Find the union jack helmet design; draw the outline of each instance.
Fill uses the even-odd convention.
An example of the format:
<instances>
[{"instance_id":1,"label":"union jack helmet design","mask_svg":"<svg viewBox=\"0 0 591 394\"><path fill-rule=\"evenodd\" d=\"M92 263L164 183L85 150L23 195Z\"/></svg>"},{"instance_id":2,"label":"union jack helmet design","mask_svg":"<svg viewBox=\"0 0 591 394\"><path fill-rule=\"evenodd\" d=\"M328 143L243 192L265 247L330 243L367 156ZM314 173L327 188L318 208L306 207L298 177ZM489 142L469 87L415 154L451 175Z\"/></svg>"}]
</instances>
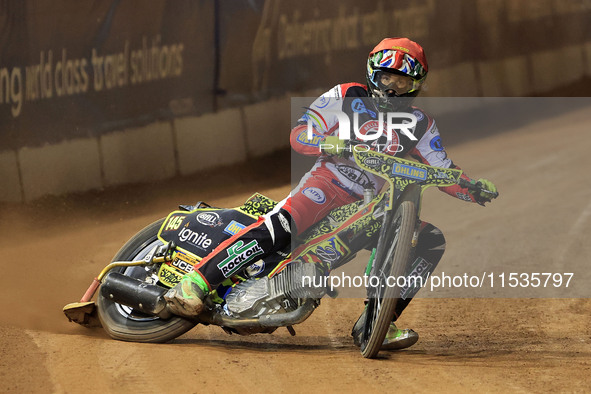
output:
<instances>
[{"instance_id":1,"label":"union jack helmet design","mask_svg":"<svg viewBox=\"0 0 591 394\"><path fill-rule=\"evenodd\" d=\"M367 65L367 78L368 88L371 94L378 97L413 97L417 95L428 73L428 64L422 47L417 43L407 38L386 38L379 43L369 54ZM409 77L409 87L404 89L403 93L393 92L380 85L380 74L387 73Z\"/></svg>"}]
</instances>

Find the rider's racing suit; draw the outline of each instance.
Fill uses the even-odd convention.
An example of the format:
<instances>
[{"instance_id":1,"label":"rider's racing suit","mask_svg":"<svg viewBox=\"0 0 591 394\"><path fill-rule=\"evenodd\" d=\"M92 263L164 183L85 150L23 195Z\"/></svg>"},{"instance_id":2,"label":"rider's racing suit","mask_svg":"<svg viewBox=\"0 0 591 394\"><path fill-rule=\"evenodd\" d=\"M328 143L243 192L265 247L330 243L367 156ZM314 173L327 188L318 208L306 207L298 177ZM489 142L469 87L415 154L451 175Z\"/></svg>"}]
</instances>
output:
<instances>
[{"instance_id":1,"label":"rider's racing suit","mask_svg":"<svg viewBox=\"0 0 591 394\"><path fill-rule=\"evenodd\" d=\"M338 120L334 113L339 110L352 118L353 113L357 113L360 133L377 132L378 116L375 102L369 98L366 87L358 83L339 84L315 100L291 132L290 141L292 148L299 154L319 156L313 168L305 174L296 188L269 213L221 244L195 267L195 271L201 275L212 291L226 279L222 267L230 261L245 268L254 262L254 257L263 259L277 253L281 254L290 245L291 235L300 234L327 215L332 209L362 199L364 189L370 188L378 192L386 181L360 169L352 159L322 154L320 148L324 137L338 133ZM401 133L394 131L391 140L382 145L378 139L374 148L397 157L409 156L425 164L446 168L458 168L447 156L434 120L419 108L411 107L405 110L416 116L417 124L413 131L416 141ZM445 240L440 230L429 223L422 222L416 250L416 262L424 269L433 272L445 250ZM476 202L475 198L465 188L455 185L439 189L462 200ZM395 320L409 303L414 293L407 295L404 301L398 303ZM308 121L312 121L314 134L312 139L307 138Z\"/></svg>"}]
</instances>

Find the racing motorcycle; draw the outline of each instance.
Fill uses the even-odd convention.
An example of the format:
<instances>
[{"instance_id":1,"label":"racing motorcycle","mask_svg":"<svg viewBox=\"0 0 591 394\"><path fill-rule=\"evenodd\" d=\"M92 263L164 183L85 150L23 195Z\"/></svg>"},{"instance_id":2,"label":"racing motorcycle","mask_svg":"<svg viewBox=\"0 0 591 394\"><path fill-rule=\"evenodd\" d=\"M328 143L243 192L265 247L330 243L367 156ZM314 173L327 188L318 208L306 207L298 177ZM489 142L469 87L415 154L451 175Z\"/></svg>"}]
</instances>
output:
<instances>
[{"instance_id":1,"label":"racing motorcycle","mask_svg":"<svg viewBox=\"0 0 591 394\"><path fill-rule=\"evenodd\" d=\"M388 186L374 196L373 190L366 190L364 199L332 210L326 217L292 241L289 249L255 262L236 273L206 297L204 312L191 319L171 314L162 296L219 244L273 209L276 202L258 193L249 198L242 206L227 209L213 207L203 202L190 206L182 205L166 217L147 226L128 241L94 280L80 301L64 306L64 313L72 321L88 327L102 326L111 337L118 340L141 342L167 342L183 334L198 324L219 326L229 334L271 333L280 327L285 327L295 336L293 326L306 320L319 305L325 295L333 295L331 290L314 284L323 283L331 271L352 260L360 250L372 251L364 273L374 279L368 283L364 326L360 337L361 353L366 358L377 357L403 289L387 282L387 278L411 274L414 249L418 239L422 193L427 187L459 184L474 191L482 190L480 183L475 185L461 178L462 170L430 166L351 145L351 155L361 169L385 179ZM245 249L247 253L256 253L253 248ZM304 277L315 279L303 282ZM231 271L237 267L224 267Z\"/></svg>"}]
</instances>

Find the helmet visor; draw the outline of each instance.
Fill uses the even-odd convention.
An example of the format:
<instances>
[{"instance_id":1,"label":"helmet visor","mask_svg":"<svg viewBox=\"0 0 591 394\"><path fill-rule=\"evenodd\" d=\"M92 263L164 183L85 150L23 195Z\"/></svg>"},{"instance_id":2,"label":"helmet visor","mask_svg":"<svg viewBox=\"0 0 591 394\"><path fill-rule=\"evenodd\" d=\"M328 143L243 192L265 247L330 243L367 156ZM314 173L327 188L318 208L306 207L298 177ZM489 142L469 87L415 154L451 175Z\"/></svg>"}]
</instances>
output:
<instances>
[{"instance_id":1,"label":"helmet visor","mask_svg":"<svg viewBox=\"0 0 591 394\"><path fill-rule=\"evenodd\" d=\"M398 96L412 92L420 88L421 84L410 76L377 70L376 75L377 86L389 96Z\"/></svg>"}]
</instances>

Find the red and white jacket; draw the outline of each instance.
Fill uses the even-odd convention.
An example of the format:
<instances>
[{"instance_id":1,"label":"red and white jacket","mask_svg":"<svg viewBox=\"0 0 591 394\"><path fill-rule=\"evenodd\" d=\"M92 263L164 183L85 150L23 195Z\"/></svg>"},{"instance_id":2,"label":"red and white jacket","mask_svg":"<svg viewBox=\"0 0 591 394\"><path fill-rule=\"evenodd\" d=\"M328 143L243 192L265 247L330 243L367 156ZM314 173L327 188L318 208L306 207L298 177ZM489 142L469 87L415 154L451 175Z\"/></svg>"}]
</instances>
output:
<instances>
[{"instance_id":1,"label":"red and white jacket","mask_svg":"<svg viewBox=\"0 0 591 394\"><path fill-rule=\"evenodd\" d=\"M293 149L302 155L318 156L315 168L325 175L330 172L335 184L352 194L361 197L365 188L372 188L378 192L383 185L384 180L359 168L352 159L321 154L320 146L326 136L337 135L339 130L339 122L335 112L339 111L348 115L351 120L354 114L359 118L358 124L360 133L377 133L379 114L374 99L370 98L364 85L356 83L339 84L316 99L299 120L297 125L291 131L290 142ZM418 121L412 133L417 140L410 139L406 134L394 131L386 149L386 134L374 144L379 144L381 152L400 157L410 156L422 163L443 168L458 168L447 155L434 119L417 107L410 107L407 112L411 111ZM476 202L468 190L457 185L439 188L445 192L462 200ZM308 121L313 123L313 139L308 138ZM471 180L467 176L462 177Z\"/></svg>"}]
</instances>

